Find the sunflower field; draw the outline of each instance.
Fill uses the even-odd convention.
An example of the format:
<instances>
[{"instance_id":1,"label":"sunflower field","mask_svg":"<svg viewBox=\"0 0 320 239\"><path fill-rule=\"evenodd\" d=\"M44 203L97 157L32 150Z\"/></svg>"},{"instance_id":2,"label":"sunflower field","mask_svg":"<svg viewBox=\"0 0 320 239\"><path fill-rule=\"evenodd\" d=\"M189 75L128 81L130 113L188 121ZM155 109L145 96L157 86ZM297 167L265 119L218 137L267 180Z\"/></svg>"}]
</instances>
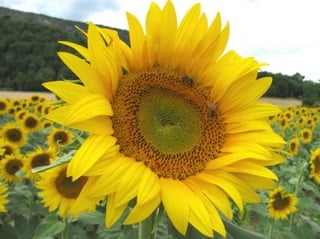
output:
<instances>
[{"instance_id":1,"label":"sunflower field","mask_svg":"<svg viewBox=\"0 0 320 239\"><path fill-rule=\"evenodd\" d=\"M90 186L94 179L83 177L73 183L66 175L66 166L74 152L87 136L86 133L59 125L46 119L45 114L58 107L56 102L35 94L29 99L0 99L0 125L1 129L0 148L0 238L42 238L129 238L138 232L138 225L126 226L121 226L121 220L110 229L106 229L104 225L104 210L105 202L102 198L79 204L76 210L72 209L74 199L81 194L81 189L86 186ZM261 203L255 204L246 204L242 213L234 207L233 211L234 215L230 230L240 234L247 231L255 232L247 238L289 239L296 238L308 238L313 239L320 238L320 193L319 189L320 177L320 108L291 107L282 109L282 113L267 118L274 130L285 139L287 143L283 149L286 161L271 168L279 177L276 189L260 191ZM169 225L165 215L160 220L156 238L184 238ZM239 238L231 234L226 238Z\"/></svg>"},{"instance_id":2,"label":"sunflower field","mask_svg":"<svg viewBox=\"0 0 320 239\"><path fill-rule=\"evenodd\" d=\"M242 57L235 50L226 51L230 28L228 23L224 25L219 12L210 23L198 4L193 4L179 24L173 3L168 0L163 8L151 2L146 18L146 31L134 15L127 13L130 45L121 40L115 30L89 23L86 30L78 28L87 41L85 46L63 40L58 43L71 48L65 52L57 52L60 59L75 74L76 78L51 81L41 84L57 96L57 100L49 100L36 94L27 99L0 99L0 238L21 239L204 239L208 238L247 239L320 239L320 108L300 107L281 108L259 100L272 85L272 77L259 77L258 73L264 64L251 57Z\"/></svg>"}]
</instances>

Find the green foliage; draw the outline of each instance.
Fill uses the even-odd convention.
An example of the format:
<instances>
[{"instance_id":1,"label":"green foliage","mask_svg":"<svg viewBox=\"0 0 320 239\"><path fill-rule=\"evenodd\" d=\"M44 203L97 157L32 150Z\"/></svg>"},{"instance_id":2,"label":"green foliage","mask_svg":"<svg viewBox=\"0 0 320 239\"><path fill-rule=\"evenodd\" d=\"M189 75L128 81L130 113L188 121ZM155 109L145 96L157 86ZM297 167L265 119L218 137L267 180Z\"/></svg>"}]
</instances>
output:
<instances>
[{"instance_id":1,"label":"green foliage","mask_svg":"<svg viewBox=\"0 0 320 239\"><path fill-rule=\"evenodd\" d=\"M42 91L46 90L41 85L41 83L53 80L64 79L72 79L76 78L70 70L66 68L57 56L57 52L67 50L65 46L58 44L58 41L62 40L69 41L85 45L86 38L80 32L75 29L75 25L79 26L85 30L86 24L79 22L75 22L49 17L42 15L22 12L6 9L0 7L0 31L1 35L0 40L0 89L24 91ZM128 42L128 35L126 31L117 29L124 40Z\"/></svg>"}]
</instances>

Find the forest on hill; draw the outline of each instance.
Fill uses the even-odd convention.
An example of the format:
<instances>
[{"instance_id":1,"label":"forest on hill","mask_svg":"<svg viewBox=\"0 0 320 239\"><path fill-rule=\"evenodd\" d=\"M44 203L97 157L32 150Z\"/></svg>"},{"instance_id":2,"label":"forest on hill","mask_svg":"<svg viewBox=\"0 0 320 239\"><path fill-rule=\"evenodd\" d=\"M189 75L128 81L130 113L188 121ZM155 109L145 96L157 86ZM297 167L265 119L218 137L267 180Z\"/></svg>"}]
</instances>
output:
<instances>
[{"instance_id":1,"label":"forest on hill","mask_svg":"<svg viewBox=\"0 0 320 239\"><path fill-rule=\"evenodd\" d=\"M74 42L81 44L85 44L85 38L79 31L75 29L75 25L86 30L86 24L82 22L78 22L55 18L40 14L28 13L23 12L0 7L0 90L35 91L42 91L46 90L41 86L41 83L52 80L61 79L73 79L76 77L63 64L57 56L57 52L68 49L64 46L57 43L60 39ZM259 73L259 77L270 76L274 79L272 85L265 96L286 98L289 97L301 99L305 105L312 105L320 103L320 83L309 80L305 80L303 75L299 73L292 75L288 75L263 71ZM127 30L116 29L123 40L128 43L129 36Z\"/></svg>"}]
</instances>

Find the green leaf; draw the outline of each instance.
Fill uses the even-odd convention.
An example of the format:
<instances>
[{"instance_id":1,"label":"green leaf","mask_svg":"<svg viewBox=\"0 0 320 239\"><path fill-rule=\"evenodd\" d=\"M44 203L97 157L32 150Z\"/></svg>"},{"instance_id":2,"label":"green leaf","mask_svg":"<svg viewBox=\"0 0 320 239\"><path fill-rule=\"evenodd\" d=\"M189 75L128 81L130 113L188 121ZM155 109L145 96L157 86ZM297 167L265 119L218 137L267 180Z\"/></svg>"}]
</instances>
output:
<instances>
[{"instance_id":1,"label":"green leaf","mask_svg":"<svg viewBox=\"0 0 320 239\"><path fill-rule=\"evenodd\" d=\"M86 213L80 213L78 219L78 221L80 221L86 224L92 225L95 224L100 225L98 224L104 225L105 218L105 214L99 211L92 211L94 212Z\"/></svg>"},{"instance_id":2,"label":"green leaf","mask_svg":"<svg viewBox=\"0 0 320 239\"><path fill-rule=\"evenodd\" d=\"M50 237L56 235L64 230L66 226L66 223L58 220L58 218L56 214L48 214L37 227L35 232L35 236L34 239L42 239L46 237Z\"/></svg>"},{"instance_id":3,"label":"green leaf","mask_svg":"<svg viewBox=\"0 0 320 239\"><path fill-rule=\"evenodd\" d=\"M222 218L224 222L228 235L230 235L232 239L265 239L265 237L263 235L253 232L246 230L234 224L228 220L224 218Z\"/></svg>"},{"instance_id":4,"label":"green leaf","mask_svg":"<svg viewBox=\"0 0 320 239\"><path fill-rule=\"evenodd\" d=\"M36 167L38 168L33 168L32 171L34 173L38 173L49 169L52 168L59 166L63 164L65 164L69 162L73 156L75 154L76 150L72 150L67 154L61 157L56 160L51 164L46 166Z\"/></svg>"},{"instance_id":5,"label":"green leaf","mask_svg":"<svg viewBox=\"0 0 320 239\"><path fill-rule=\"evenodd\" d=\"M17 239L18 239L17 231L9 224L3 224L5 225L1 225L0 230L0 238Z\"/></svg>"},{"instance_id":6,"label":"green leaf","mask_svg":"<svg viewBox=\"0 0 320 239\"><path fill-rule=\"evenodd\" d=\"M19 232L20 235L23 235L23 238L32 238L32 236L34 233L34 231L38 224L39 224L39 220L38 216L34 216L29 220L26 219L26 218L19 214L15 215L14 214L15 223L14 221L15 229L18 233Z\"/></svg>"}]
</instances>

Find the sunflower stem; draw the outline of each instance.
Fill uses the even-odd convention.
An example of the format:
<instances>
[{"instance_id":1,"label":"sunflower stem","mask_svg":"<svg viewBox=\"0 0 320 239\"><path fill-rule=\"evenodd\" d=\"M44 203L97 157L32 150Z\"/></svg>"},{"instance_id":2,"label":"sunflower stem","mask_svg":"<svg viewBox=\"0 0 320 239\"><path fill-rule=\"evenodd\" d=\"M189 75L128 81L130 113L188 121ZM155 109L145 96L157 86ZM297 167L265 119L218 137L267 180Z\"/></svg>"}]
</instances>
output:
<instances>
[{"instance_id":1,"label":"sunflower stem","mask_svg":"<svg viewBox=\"0 0 320 239\"><path fill-rule=\"evenodd\" d=\"M271 224L270 222L269 232L268 233L268 237L266 238L271 239L272 239L273 235L273 228L274 224L273 220Z\"/></svg>"},{"instance_id":2,"label":"sunflower stem","mask_svg":"<svg viewBox=\"0 0 320 239\"><path fill-rule=\"evenodd\" d=\"M70 225L69 221L70 221L68 217L65 217L64 221L65 223L65 228L63 232L62 231L61 239L68 239L69 229L69 223Z\"/></svg>"},{"instance_id":3,"label":"sunflower stem","mask_svg":"<svg viewBox=\"0 0 320 239\"><path fill-rule=\"evenodd\" d=\"M139 223L139 234L138 239L155 239L156 234L156 230L154 227L154 226L158 212L157 214L157 210L153 213L147 218Z\"/></svg>"},{"instance_id":4,"label":"sunflower stem","mask_svg":"<svg viewBox=\"0 0 320 239\"><path fill-rule=\"evenodd\" d=\"M308 165L309 164L305 162L302 166L301 172L300 173L298 177L298 181L297 181L294 193L295 197L298 198L298 194L300 189L301 184L305 169L306 169ZM291 231L295 215L296 214L292 214L290 215L289 224L289 231Z\"/></svg>"}]
</instances>

